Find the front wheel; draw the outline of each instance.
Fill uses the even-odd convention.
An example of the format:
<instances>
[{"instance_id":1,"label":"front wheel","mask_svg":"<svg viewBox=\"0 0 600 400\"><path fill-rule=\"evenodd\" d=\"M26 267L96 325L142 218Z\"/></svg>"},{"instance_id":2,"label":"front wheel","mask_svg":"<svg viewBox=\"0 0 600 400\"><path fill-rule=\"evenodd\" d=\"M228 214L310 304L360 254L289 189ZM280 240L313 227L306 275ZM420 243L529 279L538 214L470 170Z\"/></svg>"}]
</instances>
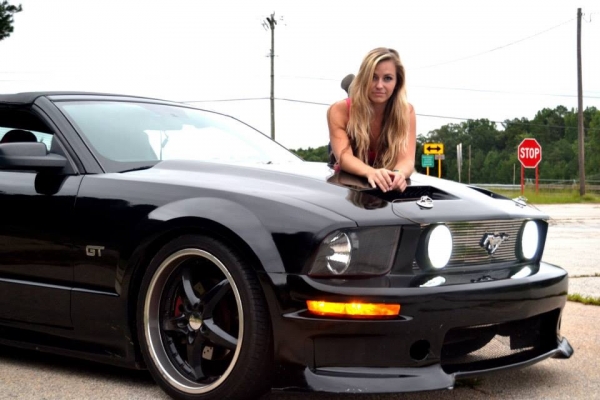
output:
<instances>
[{"instance_id":1,"label":"front wheel","mask_svg":"<svg viewBox=\"0 0 600 400\"><path fill-rule=\"evenodd\" d=\"M185 235L169 243L161 249L152 261L143 279L138 302L137 326L141 350L146 364L154 379L172 397L178 399L212 400L231 399L256 399L270 387L269 383L272 361L272 334L264 296L253 270L231 249L222 243L211 238L197 235Z\"/></svg>"}]
</instances>

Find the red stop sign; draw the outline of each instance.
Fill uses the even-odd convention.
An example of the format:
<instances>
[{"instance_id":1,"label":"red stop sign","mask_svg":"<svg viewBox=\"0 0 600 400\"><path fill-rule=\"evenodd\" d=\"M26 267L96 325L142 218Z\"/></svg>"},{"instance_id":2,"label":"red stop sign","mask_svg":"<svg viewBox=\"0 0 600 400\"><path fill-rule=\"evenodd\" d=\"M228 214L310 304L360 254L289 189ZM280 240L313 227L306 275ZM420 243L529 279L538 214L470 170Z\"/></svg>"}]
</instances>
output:
<instances>
[{"instance_id":1,"label":"red stop sign","mask_svg":"<svg viewBox=\"0 0 600 400\"><path fill-rule=\"evenodd\" d=\"M542 158L542 150L541 146L536 139L530 138L526 138L519 144L518 149L518 158L524 168L536 168L540 162Z\"/></svg>"}]
</instances>

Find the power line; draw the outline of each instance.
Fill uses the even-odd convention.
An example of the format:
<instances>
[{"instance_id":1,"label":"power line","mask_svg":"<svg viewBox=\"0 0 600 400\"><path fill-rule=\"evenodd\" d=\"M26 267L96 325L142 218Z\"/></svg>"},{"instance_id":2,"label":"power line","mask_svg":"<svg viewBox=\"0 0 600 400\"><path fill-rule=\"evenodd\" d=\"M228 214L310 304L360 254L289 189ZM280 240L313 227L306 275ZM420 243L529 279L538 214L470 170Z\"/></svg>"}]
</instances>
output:
<instances>
[{"instance_id":1,"label":"power line","mask_svg":"<svg viewBox=\"0 0 600 400\"><path fill-rule=\"evenodd\" d=\"M560 97L577 97L577 95L563 94L541 93L522 92L504 91L499 90L477 89L463 88L449 87L427 86L416 85L412 87L419 88L426 88L447 90L470 91L476 92L491 93L510 94L533 95L545 96ZM600 96L584 96L584 98L600 98Z\"/></svg>"},{"instance_id":2,"label":"power line","mask_svg":"<svg viewBox=\"0 0 600 400\"><path fill-rule=\"evenodd\" d=\"M316 77L305 76L287 75L278 75L278 77L283 78L301 79L314 80L334 81L339 81L339 79L330 78Z\"/></svg>"},{"instance_id":3,"label":"power line","mask_svg":"<svg viewBox=\"0 0 600 400\"><path fill-rule=\"evenodd\" d=\"M552 128L576 129L576 127L572 127L556 125L534 124L536 123L513 120L497 121L484 118L470 118L447 116L415 113L416 116L430 118L436 118L465 121L484 119L492 123L499 124L525 124L525 125L541 127ZM317 105L330 106L330 103L326 103L310 101L282 98L275 98L275 100L306 104ZM190 101L186 101L183 103L206 102L229 101L259 100L267 100L271 98L263 97L265 98L253 98L233 99L211 100ZM585 131L593 131L600 130L600 128L589 128Z\"/></svg>"},{"instance_id":4,"label":"power line","mask_svg":"<svg viewBox=\"0 0 600 400\"><path fill-rule=\"evenodd\" d=\"M278 100L284 101L302 103L307 104L320 105L329 106L332 104L328 103L324 103L311 101L299 100L283 98L275 98Z\"/></svg>"},{"instance_id":5,"label":"power line","mask_svg":"<svg viewBox=\"0 0 600 400\"><path fill-rule=\"evenodd\" d=\"M426 88L433 89L452 90L467 91L480 92L491 93L514 94L537 95L541 96L564 97L577 97L577 95L564 94L542 93L521 92L505 91L498 90L480 89L463 88L451 87L431 86L425 85L413 85L412 88ZM341 80L339 79L316 77L302 76L282 75L281 77L297 79L317 80L328 81L333 81L337 82ZM600 96L584 96L584 98L600 98ZM586 90L587 93L592 91Z\"/></svg>"},{"instance_id":6,"label":"power line","mask_svg":"<svg viewBox=\"0 0 600 400\"><path fill-rule=\"evenodd\" d=\"M504 45L500 46L494 48L483 52L460 58L439 63L420 67L414 68L410 70L417 70L435 67L464 60L480 56L494 51L499 50L535 37L566 24L574 20L576 18L571 18L571 19L533 35L514 41Z\"/></svg>"},{"instance_id":7,"label":"power line","mask_svg":"<svg viewBox=\"0 0 600 400\"><path fill-rule=\"evenodd\" d=\"M591 19L592 15L596 15L600 14L599 12L593 12L589 14L587 14L589 16L589 20L586 20L583 16L587 15L584 13L584 15L583 13L582 20L588 23L591 23L592 17Z\"/></svg>"},{"instance_id":8,"label":"power line","mask_svg":"<svg viewBox=\"0 0 600 400\"><path fill-rule=\"evenodd\" d=\"M267 97L257 97L253 98L247 98L227 99L223 99L203 100L195 100L179 101L182 103L196 103L217 102L224 102L241 101L262 100L268 100L271 98Z\"/></svg>"},{"instance_id":9,"label":"power line","mask_svg":"<svg viewBox=\"0 0 600 400\"><path fill-rule=\"evenodd\" d=\"M565 97L576 97L576 95L562 94L538 93L517 92L493 90L461 88L445 87L428 86L414 86L417 87L447 90L451 90L468 91L488 93L511 94L538 95L542 96ZM202 100L193 100L179 101L183 103L197 103L220 102L246 101L259 100L269 100L269 97L257 97L253 98L222 99ZM285 98L275 98L275 100L309 104L322 105L332 105L329 103L325 103L305 100L301 100ZM592 99L600 99L600 96L583 96L583 98Z\"/></svg>"},{"instance_id":10,"label":"power line","mask_svg":"<svg viewBox=\"0 0 600 400\"><path fill-rule=\"evenodd\" d=\"M505 91L501 90L481 89L436 86L422 85L415 85L411 88L419 88L434 89L447 90L466 91L486 93L511 94L538 96L563 97L571 98L578 96L573 94L543 93L525 92ZM268 97L257 97L255 98L223 99L205 100L192 100L180 101L184 103L188 103L217 102L242 101L253 100L260 100L271 99ZM340 81L339 79L312 77L300 76L286 76L289 78L293 78L313 80L336 81L336 82ZM0 79L1 82L31 82L31 79ZM600 96L584 95L583 99L600 99ZM592 93L600 93L600 91L585 90L585 92ZM293 100L277 98L277 100L296 101L298 100ZM314 102L306 101L306 103L312 103ZM316 104L323 104L321 103L313 103ZM0 72L1 75L4 72Z\"/></svg>"},{"instance_id":11,"label":"power line","mask_svg":"<svg viewBox=\"0 0 600 400\"><path fill-rule=\"evenodd\" d=\"M479 120L484 119L492 123L499 124L508 124L506 125L515 124L520 124L532 126L551 128L576 129L577 127L555 125L537 124L535 123L516 120L512 120L498 121L490 120L486 118L467 118L457 117L443 116L427 114L422 114L416 113L417 116L423 117L438 118L458 120L468 121L471 120ZM600 128L589 128L585 131L593 131L600 130Z\"/></svg>"}]
</instances>

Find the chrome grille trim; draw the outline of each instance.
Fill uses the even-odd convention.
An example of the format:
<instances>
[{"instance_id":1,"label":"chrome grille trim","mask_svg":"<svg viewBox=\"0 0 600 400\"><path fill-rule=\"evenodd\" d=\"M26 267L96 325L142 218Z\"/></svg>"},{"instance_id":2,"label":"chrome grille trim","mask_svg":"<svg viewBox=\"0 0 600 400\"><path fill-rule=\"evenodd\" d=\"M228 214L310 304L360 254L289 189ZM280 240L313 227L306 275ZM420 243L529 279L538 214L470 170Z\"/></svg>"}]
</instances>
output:
<instances>
[{"instance_id":1,"label":"chrome grille trim","mask_svg":"<svg viewBox=\"0 0 600 400\"><path fill-rule=\"evenodd\" d=\"M451 258L446 268L459 267L465 267L481 265L487 265L517 261L516 252L516 244L519 231L525 219L518 220L497 220L454 222L446 223L452 234L453 238L453 246ZM510 235L491 256L480 244L482 238L485 233L499 234L504 233ZM416 259L413 263L413 268L419 268ZM427 227L423 225L423 230Z\"/></svg>"},{"instance_id":2,"label":"chrome grille trim","mask_svg":"<svg viewBox=\"0 0 600 400\"><path fill-rule=\"evenodd\" d=\"M524 220L491 220L491 221L453 222L447 224L453 236L453 246L452 255L447 267L476 265L515 261L517 258L515 253L518 234ZM491 256L480 244L481 240L485 233L499 234L504 233L509 235L499 247Z\"/></svg>"}]
</instances>

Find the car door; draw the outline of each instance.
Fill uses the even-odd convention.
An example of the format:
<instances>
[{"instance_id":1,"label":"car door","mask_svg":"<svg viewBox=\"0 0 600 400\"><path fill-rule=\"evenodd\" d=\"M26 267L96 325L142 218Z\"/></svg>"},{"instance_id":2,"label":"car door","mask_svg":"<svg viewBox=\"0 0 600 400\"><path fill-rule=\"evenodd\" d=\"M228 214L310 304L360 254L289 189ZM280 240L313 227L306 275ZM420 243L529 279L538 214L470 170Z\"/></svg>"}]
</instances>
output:
<instances>
[{"instance_id":1,"label":"car door","mask_svg":"<svg viewBox=\"0 0 600 400\"><path fill-rule=\"evenodd\" d=\"M73 275L72 214L81 176L48 171L15 170L2 168L0 172L0 271L0 323L20 322L46 325L58 327L71 327L70 306ZM51 133L31 131L38 140L50 147L53 137ZM0 120L0 137L13 130L2 124ZM5 145L0 138L0 147Z\"/></svg>"}]
</instances>

